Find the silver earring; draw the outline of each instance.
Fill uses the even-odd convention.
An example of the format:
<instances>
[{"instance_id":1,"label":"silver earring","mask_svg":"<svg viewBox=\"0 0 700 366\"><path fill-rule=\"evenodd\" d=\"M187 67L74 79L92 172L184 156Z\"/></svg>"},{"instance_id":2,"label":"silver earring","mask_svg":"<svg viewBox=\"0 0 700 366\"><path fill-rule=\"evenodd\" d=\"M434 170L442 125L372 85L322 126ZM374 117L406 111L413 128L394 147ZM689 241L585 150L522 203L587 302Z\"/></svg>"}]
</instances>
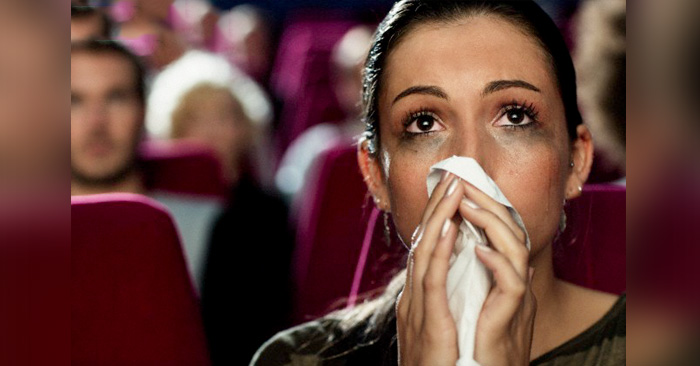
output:
<instances>
[{"instance_id":1,"label":"silver earring","mask_svg":"<svg viewBox=\"0 0 700 366\"><path fill-rule=\"evenodd\" d=\"M562 213L560 218L559 229L560 233L563 233L565 230L567 226L567 218L566 214L564 210L562 210Z\"/></svg>"},{"instance_id":2,"label":"silver earring","mask_svg":"<svg viewBox=\"0 0 700 366\"><path fill-rule=\"evenodd\" d=\"M572 169L575 165L573 161L571 161L569 165Z\"/></svg>"},{"instance_id":3,"label":"silver earring","mask_svg":"<svg viewBox=\"0 0 700 366\"><path fill-rule=\"evenodd\" d=\"M391 230L389 224L389 217L388 212L384 211L383 213L384 223L384 228L385 242L387 246L387 247L391 245Z\"/></svg>"}]
</instances>

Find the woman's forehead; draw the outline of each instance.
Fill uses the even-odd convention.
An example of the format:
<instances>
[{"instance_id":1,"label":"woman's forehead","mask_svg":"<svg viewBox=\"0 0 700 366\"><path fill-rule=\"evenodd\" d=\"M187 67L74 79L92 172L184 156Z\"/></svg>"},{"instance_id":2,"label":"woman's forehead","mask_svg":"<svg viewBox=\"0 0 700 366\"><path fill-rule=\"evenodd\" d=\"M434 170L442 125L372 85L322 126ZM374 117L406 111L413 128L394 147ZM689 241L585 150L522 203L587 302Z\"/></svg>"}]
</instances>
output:
<instances>
[{"instance_id":1,"label":"woman's forehead","mask_svg":"<svg viewBox=\"0 0 700 366\"><path fill-rule=\"evenodd\" d=\"M481 88L492 80L509 79L525 80L534 84L540 84L539 88L554 88L555 84L546 54L534 38L515 25L496 17L479 16L446 23L440 22L433 22L420 25L412 29L391 51L388 56L385 69L383 95L391 97L410 85L442 85L449 90L452 83L459 89L470 85Z\"/></svg>"}]
</instances>

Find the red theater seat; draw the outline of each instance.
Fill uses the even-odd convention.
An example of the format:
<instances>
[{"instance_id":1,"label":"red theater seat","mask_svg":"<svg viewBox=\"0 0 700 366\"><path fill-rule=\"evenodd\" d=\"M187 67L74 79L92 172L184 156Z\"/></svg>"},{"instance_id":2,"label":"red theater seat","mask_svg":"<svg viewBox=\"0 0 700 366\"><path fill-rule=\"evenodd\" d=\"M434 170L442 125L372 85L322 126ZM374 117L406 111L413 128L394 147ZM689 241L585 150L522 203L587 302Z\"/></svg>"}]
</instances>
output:
<instances>
[{"instance_id":1,"label":"red theater seat","mask_svg":"<svg viewBox=\"0 0 700 366\"><path fill-rule=\"evenodd\" d=\"M0 192L0 365L70 365L70 269L71 265L70 250L71 246L70 213L65 203L65 196L32 192L31 196L9 197L6 192Z\"/></svg>"},{"instance_id":2,"label":"red theater seat","mask_svg":"<svg viewBox=\"0 0 700 366\"><path fill-rule=\"evenodd\" d=\"M581 197L571 201L566 207L567 217L567 228L554 244L553 251L554 270L558 277L583 286L611 293L621 293L626 290L626 187L614 185L586 185Z\"/></svg>"},{"instance_id":3,"label":"red theater seat","mask_svg":"<svg viewBox=\"0 0 700 366\"><path fill-rule=\"evenodd\" d=\"M199 306L186 268L180 243L170 215L157 203L142 196L123 194L111 194L85 197L74 197L71 201L72 236L71 257L72 298L71 323L71 356L73 365L208 365L209 361Z\"/></svg>"},{"instance_id":4,"label":"red theater seat","mask_svg":"<svg viewBox=\"0 0 700 366\"><path fill-rule=\"evenodd\" d=\"M227 193L226 187L222 177L220 164L211 150L201 145L188 142L177 142L148 140L144 142L140 148L140 156L145 174L146 183L148 190L153 190L186 195L206 197L224 198Z\"/></svg>"},{"instance_id":5,"label":"red theater seat","mask_svg":"<svg viewBox=\"0 0 700 366\"><path fill-rule=\"evenodd\" d=\"M356 161L356 147L344 146L326 152L318 159L316 175L310 179L305 203L300 209L295 265L295 282L297 286L297 297L295 301L295 320L299 322L319 316L343 305L345 300L354 301L358 296L381 289L398 269L405 265L406 250L390 226L390 245L385 244L385 222L370 200ZM567 229L554 244L554 265L558 276L584 286L614 293L621 293L626 289L625 232L625 187L604 185L585 186L582 197L572 201L566 207L568 219Z\"/></svg>"},{"instance_id":6,"label":"red theater seat","mask_svg":"<svg viewBox=\"0 0 700 366\"><path fill-rule=\"evenodd\" d=\"M392 237L392 246L385 243L383 218L375 217L378 224L368 229L368 224L374 205L367 195L367 190L357 164L356 146L344 145L330 150L319 156L308 184L303 193L303 203L299 208L296 248L293 265L296 291L294 321L298 323L323 315L333 308L342 307L351 289L366 230L370 230L368 239L374 244L367 251L371 262L367 267L370 274L363 278L364 288L376 288L384 284L386 279L390 279L390 274L401 262L403 247Z\"/></svg>"}]
</instances>

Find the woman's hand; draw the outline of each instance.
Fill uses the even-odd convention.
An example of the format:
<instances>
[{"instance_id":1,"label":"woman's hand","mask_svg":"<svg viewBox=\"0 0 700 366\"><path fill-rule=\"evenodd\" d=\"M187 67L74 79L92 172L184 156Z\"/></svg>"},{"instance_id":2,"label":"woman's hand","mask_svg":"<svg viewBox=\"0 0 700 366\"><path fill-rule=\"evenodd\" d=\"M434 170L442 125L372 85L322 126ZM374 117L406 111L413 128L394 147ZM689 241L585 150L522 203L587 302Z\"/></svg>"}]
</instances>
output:
<instances>
[{"instance_id":1,"label":"woman's hand","mask_svg":"<svg viewBox=\"0 0 700 366\"><path fill-rule=\"evenodd\" d=\"M478 321L474 359L482 365L528 365L533 323L536 305L530 287L532 271L528 265L529 253L525 246L525 234L514 221L505 207L474 187L450 174L446 174L430 198L420 225L414 234L408 262L406 285L397 302L397 325L400 365L447 365L454 366L458 358L457 330L448 306L446 284L449 262L456 238L458 225L452 221L458 211L463 217L477 226L483 228L494 250L477 250L477 256L494 275L495 284L487 297ZM465 197L480 207L472 208Z\"/></svg>"},{"instance_id":2,"label":"woman's hand","mask_svg":"<svg viewBox=\"0 0 700 366\"><path fill-rule=\"evenodd\" d=\"M480 208L473 208L469 202L464 201L460 204L459 211L464 218L484 230L492 248L477 246L476 255L493 274L494 284L484 303L477 325L474 359L483 366L528 365L530 361L530 352L533 324L536 311L536 301L530 286L534 271L528 266L529 254L525 244L526 235L513 219L507 208L466 182L461 182L466 196Z\"/></svg>"},{"instance_id":3,"label":"woman's hand","mask_svg":"<svg viewBox=\"0 0 700 366\"><path fill-rule=\"evenodd\" d=\"M400 365L454 366L458 357L457 330L448 306L446 288L446 283L449 261L457 235L457 226L451 221L457 212L464 195L464 187L454 175L445 174L429 200L421 222L412 238L412 247L408 259L406 284L397 303L397 327Z\"/></svg>"}]
</instances>

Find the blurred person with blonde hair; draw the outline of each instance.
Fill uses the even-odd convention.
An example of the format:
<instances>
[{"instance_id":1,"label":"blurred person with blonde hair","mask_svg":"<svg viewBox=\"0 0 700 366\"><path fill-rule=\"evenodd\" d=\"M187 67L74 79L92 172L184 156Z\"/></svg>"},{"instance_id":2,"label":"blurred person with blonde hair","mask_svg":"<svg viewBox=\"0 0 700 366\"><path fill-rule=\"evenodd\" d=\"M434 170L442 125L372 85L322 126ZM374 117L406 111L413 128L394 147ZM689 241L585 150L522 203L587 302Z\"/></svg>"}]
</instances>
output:
<instances>
[{"instance_id":1,"label":"blurred person with blonde hair","mask_svg":"<svg viewBox=\"0 0 700 366\"><path fill-rule=\"evenodd\" d=\"M154 78L148 99L147 126L148 131L154 138L169 139L192 139L197 140L213 149L217 154L224 169L223 175L230 185L235 184L245 166L256 169L250 173L265 185L269 180L269 166L266 138L272 118L272 108L266 94L256 82L226 61L223 57L197 50L190 50ZM246 159L252 159L250 165Z\"/></svg>"},{"instance_id":2,"label":"blurred person with blonde hair","mask_svg":"<svg viewBox=\"0 0 700 366\"><path fill-rule=\"evenodd\" d=\"M578 16L576 49L574 53L578 75L579 95L582 113L601 152L612 167L607 167L608 170L620 170L624 175L626 162L626 14L626 0L589 0L583 3ZM599 165L605 162L598 160L594 170L607 168Z\"/></svg>"},{"instance_id":3,"label":"blurred person with blonde hair","mask_svg":"<svg viewBox=\"0 0 700 366\"><path fill-rule=\"evenodd\" d=\"M293 238L288 225L287 208L283 201L260 185L269 174L265 151L269 145L266 131L271 119L271 108L263 91L254 81L231 65L222 57L199 51L191 51L168 67L155 78L149 98L148 128L154 137L191 140L210 147L221 161L224 177L230 188L226 210L216 220L209 244L202 286L202 307L205 329L209 341L213 364L246 365L262 342L288 325L291 293L289 278ZM246 296L244 301L230 294L232 290ZM240 258L245 258L245 266L238 265ZM241 339L241 330L247 335Z\"/></svg>"}]
</instances>

